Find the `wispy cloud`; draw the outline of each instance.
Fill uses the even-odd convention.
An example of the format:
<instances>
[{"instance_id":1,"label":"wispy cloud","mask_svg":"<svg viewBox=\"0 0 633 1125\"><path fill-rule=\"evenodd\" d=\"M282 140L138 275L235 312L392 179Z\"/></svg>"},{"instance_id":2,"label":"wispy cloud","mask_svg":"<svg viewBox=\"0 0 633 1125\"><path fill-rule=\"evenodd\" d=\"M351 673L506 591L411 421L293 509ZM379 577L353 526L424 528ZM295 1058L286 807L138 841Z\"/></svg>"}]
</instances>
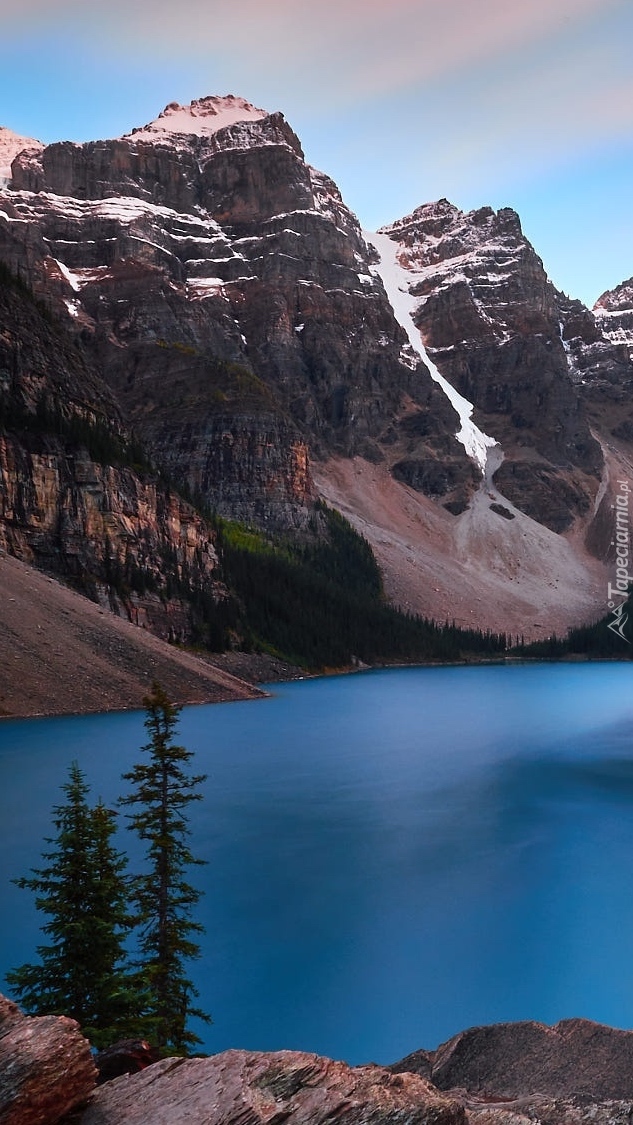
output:
<instances>
[{"instance_id":1,"label":"wispy cloud","mask_svg":"<svg viewBox=\"0 0 633 1125\"><path fill-rule=\"evenodd\" d=\"M66 29L75 41L114 59L145 67L151 59L165 70L165 87L168 92L169 64L189 60L195 94L235 92L252 98L270 109L282 108L290 118L322 120L398 98L405 117L414 111L422 122L432 116L440 129L450 132L455 157L469 143L454 105L462 101L461 119L485 118L484 145L490 152L514 124L535 138L540 129L543 148L548 149L548 133L578 132L580 113L588 114L588 127L607 134L633 124L630 66L623 49L631 35L616 35L602 43L603 27L627 21L633 35L632 0L531 0L524 4L502 0L338 0L240 0L135 0L59 0L2 0L0 32L4 40Z\"/></svg>"},{"instance_id":2,"label":"wispy cloud","mask_svg":"<svg viewBox=\"0 0 633 1125\"><path fill-rule=\"evenodd\" d=\"M536 0L516 5L505 0L417 0L350 0L243 0L238 4L217 0L138 0L133 4L118 0L107 3L66 0L52 6L49 0L5 0L0 20L6 34L27 33L35 27L67 25L76 35L110 39L110 49L133 54L157 52L167 56L186 51L198 59L209 58L209 72L250 74L254 87L273 90L300 78L295 97L328 107L413 88L499 55L544 40L593 16L604 16L606 10L621 6L622 0Z\"/></svg>"},{"instance_id":3,"label":"wispy cloud","mask_svg":"<svg viewBox=\"0 0 633 1125\"><path fill-rule=\"evenodd\" d=\"M431 107L443 105L439 120L433 110L423 117L423 135L431 152L436 178L453 184L459 176L465 187L530 179L549 169L620 142L633 139L633 82L628 49L629 36L613 37L608 27L596 28L590 25L540 48L537 54L525 50L496 60L490 68L469 71L450 87L436 88Z\"/></svg>"}]
</instances>

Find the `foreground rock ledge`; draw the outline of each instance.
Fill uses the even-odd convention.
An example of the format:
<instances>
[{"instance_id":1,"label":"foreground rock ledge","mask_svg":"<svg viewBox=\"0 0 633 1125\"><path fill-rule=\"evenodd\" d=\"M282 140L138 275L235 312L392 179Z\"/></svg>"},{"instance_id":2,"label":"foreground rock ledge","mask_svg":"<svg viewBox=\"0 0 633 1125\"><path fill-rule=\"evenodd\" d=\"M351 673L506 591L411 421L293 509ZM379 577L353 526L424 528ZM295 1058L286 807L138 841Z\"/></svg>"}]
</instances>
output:
<instances>
[{"instance_id":1,"label":"foreground rock ledge","mask_svg":"<svg viewBox=\"0 0 633 1125\"><path fill-rule=\"evenodd\" d=\"M581 1019L565 1020L552 1027L531 1021L476 1027L459 1034L434 1051L418 1051L390 1067L370 1065L356 1067L308 1053L288 1051L269 1053L232 1050L207 1058L162 1060L135 1074L125 1074L95 1088L96 1073L90 1047L74 1021L63 1017L25 1017L13 1003L0 996L0 1125L347 1125L630 1125L633 1120L633 1034Z\"/></svg>"},{"instance_id":2,"label":"foreground rock ledge","mask_svg":"<svg viewBox=\"0 0 633 1125\"><path fill-rule=\"evenodd\" d=\"M207 1059L166 1059L139 1073L116 1079L97 1089L87 1110L78 1119L81 1125L173 1125L258 1125L320 1125L333 1122L346 1125L466 1125L465 1109L455 1100L439 1093L425 1079L413 1074L394 1075L380 1066L353 1067L312 1054L287 1051L264 1053L231 1050Z\"/></svg>"},{"instance_id":3,"label":"foreground rock ledge","mask_svg":"<svg viewBox=\"0 0 633 1125\"><path fill-rule=\"evenodd\" d=\"M95 1086L96 1070L89 1044L82 1035L76 1021L63 1017L48 1016L32 1018L25 1017L15 1004L0 995L0 1125L57 1125L68 1113L86 1102Z\"/></svg>"}]
</instances>

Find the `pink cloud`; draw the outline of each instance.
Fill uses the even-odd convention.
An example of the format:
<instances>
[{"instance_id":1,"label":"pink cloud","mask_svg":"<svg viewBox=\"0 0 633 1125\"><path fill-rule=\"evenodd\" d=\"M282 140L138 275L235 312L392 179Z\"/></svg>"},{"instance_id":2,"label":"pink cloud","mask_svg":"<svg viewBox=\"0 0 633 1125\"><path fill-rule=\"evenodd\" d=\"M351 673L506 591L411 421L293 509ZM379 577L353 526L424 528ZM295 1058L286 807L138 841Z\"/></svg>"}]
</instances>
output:
<instances>
[{"instance_id":1,"label":"pink cloud","mask_svg":"<svg viewBox=\"0 0 633 1125\"><path fill-rule=\"evenodd\" d=\"M65 23L76 32L109 37L113 49L138 51L191 52L202 57L237 54L245 77L250 71L258 82L265 82L272 68L282 68L284 75L305 82L307 96L313 100L321 78L323 102L330 103L342 97L348 102L391 92L432 81L493 56L546 39L563 28L621 5L623 0L534 0L522 4L503 0L364 0L258 0L241 0L240 4L215 0L135 0L112 0L108 3L64 0L52 6L49 0L10 0L3 4L1 28L25 33L49 22L57 29Z\"/></svg>"}]
</instances>

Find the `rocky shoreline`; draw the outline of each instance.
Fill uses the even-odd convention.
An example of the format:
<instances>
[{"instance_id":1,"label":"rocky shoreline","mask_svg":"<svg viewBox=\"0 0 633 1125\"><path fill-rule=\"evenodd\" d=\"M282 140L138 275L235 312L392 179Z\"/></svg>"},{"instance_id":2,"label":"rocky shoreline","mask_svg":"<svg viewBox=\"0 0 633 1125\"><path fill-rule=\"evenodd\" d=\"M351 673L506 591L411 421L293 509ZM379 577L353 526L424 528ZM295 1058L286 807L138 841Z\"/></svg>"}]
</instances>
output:
<instances>
[{"instance_id":1,"label":"rocky shoreline","mask_svg":"<svg viewBox=\"0 0 633 1125\"><path fill-rule=\"evenodd\" d=\"M10 1001L0 996L0 1122L4 1125L181 1125L333 1125L576 1125L629 1125L633 1116L633 1031L622 1031L584 1019L567 1019L551 1027L532 1021L476 1027L460 1033L434 1051L419 1050L391 1066L354 1066L309 1053L288 1050L272 1052L229 1050L207 1058L167 1058L139 1069L136 1057L130 1070L100 1084L92 1050L75 1022L65 1017L27 1017Z\"/></svg>"}]
</instances>

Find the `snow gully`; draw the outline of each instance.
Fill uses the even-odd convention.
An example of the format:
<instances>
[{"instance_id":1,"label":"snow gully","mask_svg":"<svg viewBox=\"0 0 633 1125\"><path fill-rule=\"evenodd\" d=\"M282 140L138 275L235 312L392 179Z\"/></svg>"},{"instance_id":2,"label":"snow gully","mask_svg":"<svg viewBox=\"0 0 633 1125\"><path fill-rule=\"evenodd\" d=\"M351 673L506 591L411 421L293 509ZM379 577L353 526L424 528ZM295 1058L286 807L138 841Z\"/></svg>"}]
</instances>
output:
<instances>
[{"instance_id":1,"label":"snow gully","mask_svg":"<svg viewBox=\"0 0 633 1125\"><path fill-rule=\"evenodd\" d=\"M456 434L457 439L463 446L468 456L477 464L485 478L492 475L490 471L489 455L494 448L497 454L494 467L498 467L500 450L495 439L482 432L472 420L473 404L464 398L442 375L426 351L421 335L413 320L417 299L410 293L410 283L415 280L415 273L401 265L398 256L400 245L384 233L363 231L366 242L374 248L380 259L379 264L370 266L371 272L381 278L396 319L405 330L411 346L427 367L432 378L443 390L459 417L460 427Z\"/></svg>"}]
</instances>

